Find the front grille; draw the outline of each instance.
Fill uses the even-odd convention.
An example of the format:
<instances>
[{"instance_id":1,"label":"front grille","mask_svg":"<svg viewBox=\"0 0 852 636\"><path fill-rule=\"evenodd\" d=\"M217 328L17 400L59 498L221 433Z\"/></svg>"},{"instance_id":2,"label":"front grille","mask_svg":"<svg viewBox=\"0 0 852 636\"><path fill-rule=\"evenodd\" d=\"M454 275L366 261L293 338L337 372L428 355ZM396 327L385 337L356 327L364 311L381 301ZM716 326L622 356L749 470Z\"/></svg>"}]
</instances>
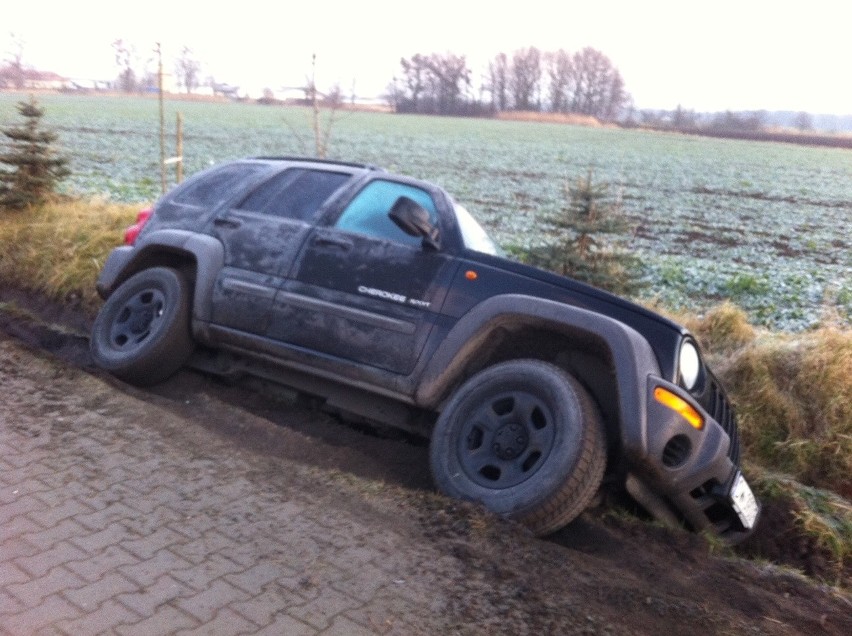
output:
<instances>
[{"instance_id":1,"label":"front grille","mask_svg":"<svg viewBox=\"0 0 852 636\"><path fill-rule=\"evenodd\" d=\"M698 400L702 407L723 427L730 439L729 457L735 465L739 465L740 455L740 445L735 413L725 393L717 379L708 371L706 384L704 392Z\"/></svg>"}]
</instances>

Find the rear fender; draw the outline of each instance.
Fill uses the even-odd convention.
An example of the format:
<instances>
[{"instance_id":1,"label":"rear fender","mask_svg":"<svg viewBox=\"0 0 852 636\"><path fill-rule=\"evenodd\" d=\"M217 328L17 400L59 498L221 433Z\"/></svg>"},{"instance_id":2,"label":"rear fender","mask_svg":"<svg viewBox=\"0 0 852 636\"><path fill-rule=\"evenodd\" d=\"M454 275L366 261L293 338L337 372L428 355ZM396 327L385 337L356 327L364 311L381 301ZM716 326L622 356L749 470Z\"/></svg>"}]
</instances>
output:
<instances>
[{"instance_id":1,"label":"rear fender","mask_svg":"<svg viewBox=\"0 0 852 636\"><path fill-rule=\"evenodd\" d=\"M211 314L211 302L213 286L217 276L224 264L224 247L215 237L181 230L159 230L142 235L134 246L123 246L115 248L109 255L97 280L96 287L99 295L105 299L125 280L137 272L152 266L167 265L170 258L179 257L192 259L196 265L192 319L209 322Z\"/></svg>"}]
</instances>

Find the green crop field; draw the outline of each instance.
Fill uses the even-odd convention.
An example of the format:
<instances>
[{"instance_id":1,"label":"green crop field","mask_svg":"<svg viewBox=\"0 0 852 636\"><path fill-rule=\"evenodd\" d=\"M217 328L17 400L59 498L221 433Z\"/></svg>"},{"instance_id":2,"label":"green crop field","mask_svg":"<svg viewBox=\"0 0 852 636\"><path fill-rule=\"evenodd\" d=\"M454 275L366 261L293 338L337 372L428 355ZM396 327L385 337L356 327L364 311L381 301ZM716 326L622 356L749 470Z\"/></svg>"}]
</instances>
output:
<instances>
[{"instance_id":1,"label":"green crop field","mask_svg":"<svg viewBox=\"0 0 852 636\"><path fill-rule=\"evenodd\" d=\"M555 124L340 112L331 132L330 157L371 163L442 184L505 245L524 249L543 239L542 217L561 207L564 184L593 170L595 181L608 181L636 228L625 244L642 256L648 285L643 294L673 308L700 310L728 297L746 309L754 322L775 328L797 330L816 324L827 311L835 311L847 325L852 319L852 154L849 150L702 138L642 131L586 128ZM65 187L76 193L122 201L152 201L160 192L157 100L153 99L46 95L39 98L72 161L73 175ZM308 110L245 104L168 101L166 105L166 124L172 132L177 111L185 118L185 166L188 174L228 159L254 155L312 154L313 143ZM0 94L0 126L15 121L18 95ZM170 131L168 155L175 144Z\"/></svg>"}]
</instances>

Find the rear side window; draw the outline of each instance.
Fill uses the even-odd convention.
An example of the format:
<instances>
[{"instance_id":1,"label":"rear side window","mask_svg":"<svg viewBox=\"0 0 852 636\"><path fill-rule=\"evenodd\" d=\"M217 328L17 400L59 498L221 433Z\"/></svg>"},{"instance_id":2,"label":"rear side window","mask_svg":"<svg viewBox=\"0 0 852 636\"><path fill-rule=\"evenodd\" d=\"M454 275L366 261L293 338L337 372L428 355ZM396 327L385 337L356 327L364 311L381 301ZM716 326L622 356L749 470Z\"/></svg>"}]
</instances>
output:
<instances>
[{"instance_id":1,"label":"rear side window","mask_svg":"<svg viewBox=\"0 0 852 636\"><path fill-rule=\"evenodd\" d=\"M307 221L311 219L324 202L339 188L351 178L349 174L317 170L301 169L288 169L262 184L236 207L241 210L258 212L270 215Z\"/></svg>"},{"instance_id":2,"label":"rear side window","mask_svg":"<svg viewBox=\"0 0 852 636\"><path fill-rule=\"evenodd\" d=\"M179 188L171 198L171 202L179 204L200 207L209 207L217 204L232 195L237 187L247 179L264 170L269 170L268 166L253 164L231 164L212 169L187 182L184 186Z\"/></svg>"}]
</instances>

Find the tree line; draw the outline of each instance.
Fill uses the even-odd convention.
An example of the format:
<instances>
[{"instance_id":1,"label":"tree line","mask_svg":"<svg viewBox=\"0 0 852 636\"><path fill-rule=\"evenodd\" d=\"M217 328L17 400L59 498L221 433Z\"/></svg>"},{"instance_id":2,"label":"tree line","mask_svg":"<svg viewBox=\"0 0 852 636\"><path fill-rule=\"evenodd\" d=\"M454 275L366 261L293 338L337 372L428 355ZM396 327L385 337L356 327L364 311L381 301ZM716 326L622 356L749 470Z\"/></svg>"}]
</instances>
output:
<instances>
[{"instance_id":1,"label":"tree line","mask_svg":"<svg viewBox=\"0 0 852 636\"><path fill-rule=\"evenodd\" d=\"M561 49L552 53L532 46L509 53L497 53L477 75L471 68L465 56L452 53L417 54L400 60L400 72L389 84L384 98L396 112L465 116L488 116L507 111L527 111L586 115L625 126L658 129L701 134L759 135L778 125L805 133L814 131L813 117L802 111L791 120L779 124L777 117L764 111L700 113L678 106L673 110L639 110L635 108L620 71L604 53L589 46L573 53ZM133 44L120 38L112 42L112 53L118 73L112 84L115 89L130 93L156 90L158 83L153 54L141 55ZM182 46L173 62L173 78L178 89L190 94L205 85L215 94L237 98L240 93L238 86L216 82L212 76L202 76L203 65L190 47ZM0 66L0 87L23 89L29 68L24 61L24 41L12 33L13 41ZM302 103L337 108L348 100L338 84L323 92L318 91L312 76L306 75ZM281 102L268 87L259 102L272 104Z\"/></svg>"},{"instance_id":2,"label":"tree line","mask_svg":"<svg viewBox=\"0 0 852 636\"><path fill-rule=\"evenodd\" d=\"M617 120L629 106L631 99L619 70L604 53L591 47L572 53L562 49L555 52L542 51L534 46L516 50L513 54L500 53L491 59L480 81L476 84L465 56L452 53L417 54L400 60L401 72L389 85L388 100L396 112L449 115L486 115L509 110L581 114L607 121Z\"/></svg>"},{"instance_id":3,"label":"tree line","mask_svg":"<svg viewBox=\"0 0 852 636\"><path fill-rule=\"evenodd\" d=\"M485 116L509 110L566 113L573 113L592 116L604 121L615 121L629 110L631 99L619 70L604 53L591 47L572 53L563 49L548 53L533 46L516 50L512 54L500 53L489 61L487 69L476 80L466 56L453 53L419 53L400 60L400 74L389 83L386 100L396 112L466 116ZM133 93L150 78L140 77L134 68L137 62L133 46L118 38L112 44L115 62L119 70L117 88ZM179 86L190 92L200 85L200 64L189 47L183 47L175 65L175 76ZM306 100L311 86L306 79ZM208 83L215 86L215 81L208 77Z\"/></svg>"}]
</instances>

